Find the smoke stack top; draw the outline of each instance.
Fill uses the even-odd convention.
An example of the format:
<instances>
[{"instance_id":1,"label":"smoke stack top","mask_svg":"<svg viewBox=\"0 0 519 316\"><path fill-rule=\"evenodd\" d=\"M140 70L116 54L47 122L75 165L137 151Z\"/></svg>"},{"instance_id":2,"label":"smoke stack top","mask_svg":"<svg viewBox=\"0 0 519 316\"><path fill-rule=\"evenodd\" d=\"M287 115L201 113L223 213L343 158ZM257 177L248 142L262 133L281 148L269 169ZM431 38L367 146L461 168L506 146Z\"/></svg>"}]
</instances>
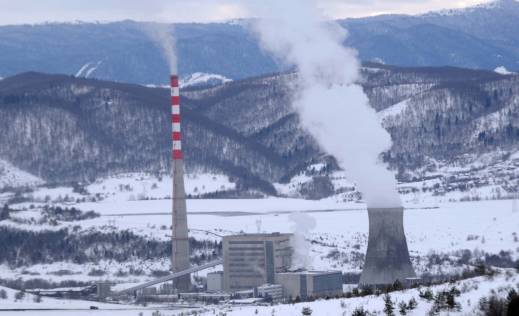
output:
<instances>
[{"instance_id":1,"label":"smoke stack top","mask_svg":"<svg viewBox=\"0 0 519 316\"><path fill-rule=\"evenodd\" d=\"M171 112L172 134L172 160L182 160L181 135L181 124L180 107L179 84L179 80L177 75L171 75L170 79L171 93Z\"/></svg>"},{"instance_id":2,"label":"smoke stack top","mask_svg":"<svg viewBox=\"0 0 519 316\"><path fill-rule=\"evenodd\" d=\"M265 18L257 20L255 30L258 34L263 48L288 65L298 68L299 79L293 105L299 114L301 124L314 138L323 150L335 156L341 167L357 185L369 207L388 208L401 206L401 201L396 188L396 180L394 175L380 160L381 153L389 149L392 143L388 133L381 125L376 114L362 88L356 83L359 77L360 67L355 51L343 46L347 33L341 26L321 16L314 0L287 0L279 1L267 0L262 2L259 11Z\"/></svg>"}]
</instances>

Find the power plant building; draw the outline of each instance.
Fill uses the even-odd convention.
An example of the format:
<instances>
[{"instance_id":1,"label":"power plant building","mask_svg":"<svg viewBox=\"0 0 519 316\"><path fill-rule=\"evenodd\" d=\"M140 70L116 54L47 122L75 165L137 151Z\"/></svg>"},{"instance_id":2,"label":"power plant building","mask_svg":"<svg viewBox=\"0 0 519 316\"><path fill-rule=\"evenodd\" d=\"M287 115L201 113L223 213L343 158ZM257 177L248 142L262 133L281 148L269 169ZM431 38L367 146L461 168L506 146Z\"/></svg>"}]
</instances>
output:
<instances>
[{"instance_id":1,"label":"power plant building","mask_svg":"<svg viewBox=\"0 0 519 316\"><path fill-rule=\"evenodd\" d=\"M264 284L271 284L275 283L276 273L288 271L291 265L293 249L290 244L291 234L286 234L274 233L272 234L250 234L227 236L223 237L223 249L224 273L223 286L224 290L233 292L243 290L252 289Z\"/></svg>"},{"instance_id":2,"label":"power plant building","mask_svg":"<svg viewBox=\"0 0 519 316\"><path fill-rule=\"evenodd\" d=\"M342 285L342 271L298 271L296 272L288 272L276 274L276 283L282 285L283 287L285 297L293 299L299 298L302 299L306 299L310 297L330 297L342 294L343 290Z\"/></svg>"},{"instance_id":3,"label":"power plant building","mask_svg":"<svg viewBox=\"0 0 519 316\"><path fill-rule=\"evenodd\" d=\"M212 272L207 274L207 291L210 292L219 292L223 290L223 271L218 271L216 272Z\"/></svg>"}]
</instances>

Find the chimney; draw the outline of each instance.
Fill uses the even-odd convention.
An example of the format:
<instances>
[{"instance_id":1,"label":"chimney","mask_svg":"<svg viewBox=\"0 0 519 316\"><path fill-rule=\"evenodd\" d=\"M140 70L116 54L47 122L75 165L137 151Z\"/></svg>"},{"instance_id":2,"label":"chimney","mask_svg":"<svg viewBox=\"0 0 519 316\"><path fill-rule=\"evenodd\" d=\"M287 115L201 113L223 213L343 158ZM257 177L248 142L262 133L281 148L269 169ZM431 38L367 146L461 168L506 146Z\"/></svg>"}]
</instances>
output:
<instances>
[{"instance_id":1,"label":"chimney","mask_svg":"<svg viewBox=\"0 0 519 316\"><path fill-rule=\"evenodd\" d=\"M189 257L189 246L187 220L186 201L186 197L184 185L184 171L181 141L181 123L180 108L179 81L177 75L171 75L171 104L172 140L172 165L173 181L172 204L172 272L178 272L190 268ZM179 291L189 291L191 288L191 283L190 274L174 280L174 286Z\"/></svg>"}]
</instances>

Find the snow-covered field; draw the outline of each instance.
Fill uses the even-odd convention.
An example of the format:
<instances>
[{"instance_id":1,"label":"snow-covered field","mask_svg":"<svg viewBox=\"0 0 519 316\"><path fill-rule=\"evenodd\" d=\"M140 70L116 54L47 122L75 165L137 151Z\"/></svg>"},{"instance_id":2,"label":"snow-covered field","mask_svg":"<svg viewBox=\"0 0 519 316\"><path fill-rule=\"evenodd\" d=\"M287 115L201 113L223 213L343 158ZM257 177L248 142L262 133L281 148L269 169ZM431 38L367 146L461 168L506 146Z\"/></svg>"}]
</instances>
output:
<instances>
[{"instance_id":1,"label":"snow-covered field","mask_svg":"<svg viewBox=\"0 0 519 316\"><path fill-rule=\"evenodd\" d=\"M352 254L362 255L367 247L368 227L367 213L363 204L338 202L333 199L314 201L296 199L269 198L265 199L200 199L188 200L190 234L198 239L218 240L214 233L221 235L242 232L293 232L298 228L290 218L292 212L303 212L297 216L310 216L315 223L315 228L310 231L306 238L313 241L311 249L315 269L339 269L345 272L359 272L362 262L351 258ZM432 254L442 254L449 255L464 250L470 250L474 255L497 254L502 251L509 251L513 259L519 258L519 212L514 212L512 200L497 200L493 201L449 202L432 205L408 204L404 216L404 224L411 255L418 271L422 273L448 273L451 267L445 266L428 267L424 258ZM83 230L127 229L139 235L160 240L168 240L171 200L120 201L107 199L99 202L91 202L66 204L86 211L94 210L103 216L78 222L61 223L57 226L22 224L3 221L0 225L11 225L26 229L58 229L62 227L70 227L80 224ZM38 210L27 210L15 214L16 217L37 217ZM25 277L18 270L14 276ZM162 263L166 269L168 264L167 260ZM337 253L332 258L331 253ZM155 262L152 266L157 267Z\"/></svg>"},{"instance_id":2,"label":"snow-covered field","mask_svg":"<svg viewBox=\"0 0 519 316\"><path fill-rule=\"evenodd\" d=\"M308 200L293 198L236 199L188 199L190 235L198 240L218 241L222 235L244 232L292 232L301 231L292 217L303 216L313 224L305 236L309 243L308 257L313 258L310 268L322 270L340 270L347 273L360 273L367 244L368 230L367 212L364 203L347 201L338 195L321 200ZM75 231L115 231L128 230L149 240L167 241L170 237L171 181L144 174L128 174L101 180L85 187L87 193L69 188L40 188L26 195L29 201L9 206L19 211L12 212L11 218L0 222L0 226L10 226L28 230L58 230L65 227ZM420 189L420 193L403 195L405 203L404 222L409 248L414 266L419 274L444 275L460 272L467 265L458 263L462 252L469 251L472 259L483 259L487 256L508 253L513 260L519 259L519 212L516 200L488 200L461 202L450 202L451 198L439 197ZM80 264L64 261L18 267L0 266L0 278L29 280L37 278L52 282L72 280L92 282L108 279L119 283L118 289L153 278L151 271L169 269L168 258L151 258L124 262L102 260ZM363 305L367 311L380 312L383 306L382 296L363 297L268 307L207 307L202 315L224 312L228 315L257 315L273 315L296 315L300 315L302 307L309 306L315 311L312 315L348 315L356 308ZM466 289L459 298L462 309L461 315L469 315L481 296L488 295L491 289L502 290L519 282L517 275L508 276L504 273L492 279L482 278L460 282L457 287ZM234 185L226 176L204 174L187 176L186 183L188 194L194 195L234 189ZM73 222L39 223L44 205L74 207L84 211L95 211L102 216ZM0 308L59 308L68 301L43 298L44 304L35 302L33 296L21 301L0 301ZM414 297L419 301L419 307L407 315L422 315L431 308L431 303L418 298L416 289L394 294L396 302ZM114 315L151 315L152 310L133 308L128 310L106 311L74 311L73 314ZM431 179L406 184L409 188L434 187L438 179ZM304 175L300 175L282 189L288 192L295 186L308 180ZM333 175L337 186L350 185L340 172ZM118 274L131 268L144 270L142 275ZM105 271L104 276L88 275L95 269ZM158 307L166 315L180 314L163 307ZM78 302L77 309L88 308L90 302ZM32 311L18 315L40 315L40 311ZM69 314L66 310L56 314ZM204 277L206 272L196 274ZM440 258L432 262L431 257ZM64 274L58 271L69 271Z\"/></svg>"},{"instance_id":3,"label":"snow-covered field","mask_svg":"<svg viewBox=\"0 0 519 316\"><path fill-rule=\"evenodd\" d=\"M96 306L100 308L109 309L126 309L130 308L135 309L135 306L121 305L107 304L96 302L77 300L63 300L46 297L41 297L38 301L36 295L25 293L22 298L17 298L16 294L21 292L12 289L0 286L0 291L5 291L6 295L6 299L0 299L0 314L5 315L9 313L1 310L18 309L88 309L92 306ZM14 310L12 313L15 314Z\"/></svg>"}]
</instances>

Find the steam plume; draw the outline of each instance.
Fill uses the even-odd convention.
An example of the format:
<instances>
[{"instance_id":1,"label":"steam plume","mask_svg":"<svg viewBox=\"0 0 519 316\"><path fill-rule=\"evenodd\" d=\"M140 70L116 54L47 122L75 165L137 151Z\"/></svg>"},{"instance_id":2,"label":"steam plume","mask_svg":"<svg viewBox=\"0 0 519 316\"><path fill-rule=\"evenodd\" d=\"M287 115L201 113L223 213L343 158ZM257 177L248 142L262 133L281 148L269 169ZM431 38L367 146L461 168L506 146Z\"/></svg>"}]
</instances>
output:
<instances>
[{"instance_id":1,"label":"steam plume","mask_svg":"<svg viewBox=\"0 0 519 316\"><path fill-rule=\"evenodd\" d=\"M145 31L152 40L160 47L165 59L168 63L170 70L170 74L178 74L177 60L176 51L176 44L174 39L172 35L174 32L173 26L168 24L158 23L147 23L145 26Z\"/></svg>"},{"instance_id":2,"label":"steam plume","mask_svg":"<svg viewBox=\"0 0 519 316\"><path fill-rule=\"evenodd\" d=\"M309 255L311 248L311 244L306 240L306 236L309 236L311 231L315 228L316 222L314 218L308 214L299 212L296 212L289 214L288 218L292 225L293 237L291 241L294 252L292 262L292 268L298 269L301 268L308 268L312 267L313 261L313 256Z\"/></svg>"},{"instance_id":3,"label":"steam plume","mask_svg":"<svg viewBox=\"0 0 519 316\"><path fill-rule=\"evenodd\" d=\"M325 20L312 0L288 0L278 1L263 1L259 12L266 18L259 19L253 27L259 36L263 48L288 65L296 66L299 72L298 90L294 105L300 116L301 123L317 141L323 150L335 156L340 165L357 185L369 207L397 207L401 205L400 198L396 190L396 181L394 176L379 159L380 154L391 147L391 136L382 128L374 109L370 107L368 98L358 84L360 66L355 51L342 45L346 36L345 30L335 23Z\"/></svg>"}]
</instances>

